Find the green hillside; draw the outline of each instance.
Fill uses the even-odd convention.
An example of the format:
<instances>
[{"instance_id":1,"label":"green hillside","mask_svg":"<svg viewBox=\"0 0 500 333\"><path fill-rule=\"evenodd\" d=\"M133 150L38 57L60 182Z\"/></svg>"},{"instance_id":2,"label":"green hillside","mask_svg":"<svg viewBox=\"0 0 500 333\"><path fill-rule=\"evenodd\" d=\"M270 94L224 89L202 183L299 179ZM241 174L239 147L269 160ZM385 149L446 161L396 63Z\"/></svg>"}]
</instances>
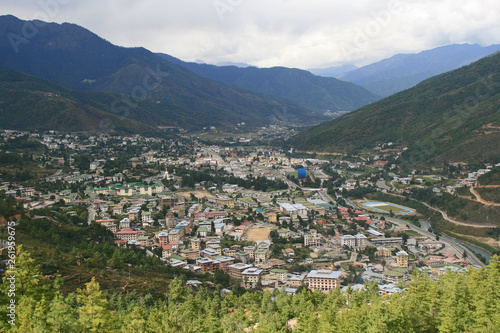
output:
<instances>
[{"instance_id":1,"label":"green hillside","mask_svg":"<svg viewBox=\"0 0 500 333\"><path fill-rule=\"evenodd\" d=\"M415 87L359 109L344 116L310 128L291 139L290 144L301 150L335 152L356 152L364 148L373 148L377 143L393 142L409 148L403 156L406 160L418 163L434 160L458 161L498 157L498 148L500 141L500 54L482 59L466 67L428 79Z\"/></svg>"},{"instance_id":2,"label":"green hillside","mask_svg":"<svg viewBox=\"0 0 500 333\"><path fill-rule=\"evenodd\" d=\"M0 68L0 128L7 129L30 130L90 131L113 131L135 133L158 133L156 126L167 126L171 125L190 126L208 121L202 117L198 117L193 113L183 113L174 107L169 108L146 101L142 101L132 106L127 105L123 96L117 94L75 91L42 79L17 72Z\"/></svg>"},{"instance_id":3,"label":"green hillside","mask_svg":"<svg viewBox=\"0 0 500 333\"><path fill-rule=\"evenodd\" d=\"M482 186L500 185L500 167L495 167L489 172L479 177L478 180L479 184Z\"/></svg>"},{"instance_id":4,"label":"green hillside","mask_svg":"<svg viewBox=\"0 0 500 333\"><path fill-rule=\"evenodd\" d=\"M160 131L154 127L139 122L106 112L111 110L110 104L104 108L100 108L106 99L118 99L118 95L113 96L104 94L75 92L45 80L8 70L0 69L0 128L5 129L30 130L90 131L99 131L104 132L113 131L135 133L156 133Z\"/></svg>"}]
</instances>

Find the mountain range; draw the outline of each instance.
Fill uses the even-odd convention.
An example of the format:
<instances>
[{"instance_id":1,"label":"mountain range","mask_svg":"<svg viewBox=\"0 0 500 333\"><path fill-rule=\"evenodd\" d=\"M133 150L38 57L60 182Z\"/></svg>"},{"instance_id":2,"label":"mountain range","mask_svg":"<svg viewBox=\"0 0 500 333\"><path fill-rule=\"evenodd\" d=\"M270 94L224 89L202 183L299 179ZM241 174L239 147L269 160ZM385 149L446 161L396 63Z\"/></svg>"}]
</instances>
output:
<instances>
[{"instance_id":1,"label":"mountain range","mask_svg":"<svg viewBox=\"0 0 500 333\"><path fill-rule=\"evenodd\" d=\"M468 44L455 44L444 46L414 54L398 54L386 59L351 71L347 71L333 76L344 81L355 83L380 96L386 97L403 90L413 87L418 83L430 77L456 69L469 64L495 52L500 51L500 45L492 45L485 47L476 44L472 45ZM326 75L319 70L313 72L320 75Z\"/></svg>"},{"instance_id":2,"label":"mountain range","mask_svg":"<svg viewBox=\"0 0 500 333\"><path fill-rule=\"evenodd\" d=\"M500 138L500 53L479 60L472 64L427 80L410 89L396 94L335 119L307 129L291 139L290 143L300 150L355 153L367 148L372 148L381 143L393 142L407 148L401 158L416 164L429 162L462 161L477 159L500 160L498 145Z\"/></svg>"},{"instance_id":3,"label":"mountain range","mask_svg":"<svg viewBox=\"0 0 500 333\"><path fill-rule=\"evenodd\" d=\"M219 128L229 128L243 122L250 126L260 126L272 123L281 123L305 125L317 123L331 118L311 109L286 100L280 97L272 97L207 79L199 76L181 66L174 64L143 48L127 48L116 46L80 26L67 23L59 24L36 21L24 21L12 16L0 16L0 67L17 71L43 78L72 89L83 91L99 91L123 94L128 99L127 106L134 108L138 103L146 100L165 110L163 120L174 125L185 122L191 129L209 125ZM16 45L11 42L16 38L24 38L20 35L26 23L37 27L37 33ZM194 116L184 119L182 114Z\"/></svg>"},{"instance_id":4,"label":"mountain range","mask_svg":"<svg viewBox=\"0 0 500 333\"><path fill-rule=\"evenodd\" d=\"M350 111L378 100L378 96L354 84L327 77L316 76L305 70L283 67L261 68L254 67L218 66L184 61L165 54L158 54L170 62L181 66L200 76L270 96L278 96L320 112L329 111Z\"/></svg>"}]
</instances>

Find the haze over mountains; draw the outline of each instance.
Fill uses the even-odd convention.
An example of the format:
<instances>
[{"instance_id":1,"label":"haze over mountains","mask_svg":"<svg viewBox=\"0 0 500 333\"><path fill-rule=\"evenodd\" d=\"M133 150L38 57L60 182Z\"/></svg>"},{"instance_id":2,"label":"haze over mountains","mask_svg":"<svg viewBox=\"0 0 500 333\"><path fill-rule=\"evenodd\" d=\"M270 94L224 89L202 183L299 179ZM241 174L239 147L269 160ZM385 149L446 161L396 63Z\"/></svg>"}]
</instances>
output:
<instances>
[{"instance_id":1,"label":"haze over mountains","mask_svg":"<svg viewBox=\"0 0 500 333\"><path fill-rule=\"evenodd\" d=\"M323 114L325 110L338 111L351 110L377 100L377 96L356 85L331 78L317 77L306 71L283 68L267 69L241 68L246 74L238 80L213 80L202 77L185 68L187 64L166 55L161 57L143 48L125 48L116 46L85 29L73 24L59 24L34 21L38 31L28 39L22 39L21 33L26 22L10 15L0 17L0 32L3 37L0 41L0 67L14 70L47 79L53 82L75 90L112 92L132 96L133 102L121 103L122 109L146 100L157 105L155 119L162 115L158 108L163 108L164 112L161 124L168 122L174 126L187 125L189 129L211 126L219 128L229 128L244 122L248 126L259 126L269 124L282 124L310 125L331 119ZM221 67L198 65L230 72L237 67ZM151 124L151 118L139 120Z\"/></svg>"},{"instance_id":2,"label":"haze over mountains","mask_svg":"<svg viewBox=\"0 0 500 333\"><path fill-rule=\"evenodd\" d=\"M209 65L185 62L165 54L155 54L143 48L125 48L116 46L80 26L66 23L59 24L36 21L37 32L27 40L12 40L12 34L20 33L27 22L10 15L0 17L0 67L22 72L52 81L60 87L13 73L2 72L4 104L2 110L3 127L16 124L18 129L27 123L18 118L22 113L14 113L15 105L23 106L9 99L10 94L31 98L39 92L64 91L65 107L50 108L39 100L33 103L33 112L47 112L48 122L38 121L42 128L57 126L62 130L73 130L76 125L63 121L51 121L70 108L69 114L82 110L83 116L76 117L86 125L81 128L91 128L89 119L116 119L107 115L124 116L142 124L116 122L116 129L150 131L153 126L169 126L185 128L189 130L212 126L222 129L229 129L244 123L248 126L279 124L307 126L331 119L324 115L325 111L350 111L376 101L379 97L359 86L333 78L320 77L303 70L280 67L266 68ZM461 65L498 49L498 44L485 48L475 45L453 45L411 55L397 55L384 61L343 74L342 78L383 89L389 86L402 88L438 71ZM383 114L385 106L392 105L393 98L371 105ZM109 94L92 95L79 93L75 91L104 92ZM353 137L348 146L358 146L357 139ZM346 132L346 139L351 137L348 126L340 132ZM14 86L7 81L12 79L23 84ZM394 133L394 128L384 128L383 133ZM377 139L380 133L376 132L371 138ZM458 89L460 82L456 81L454 89ZM408 111L400 106L402 114ZM362 137L371 135L369 130ZM325 124L319 131L330 126ZM9 107L4 106L9 101Z\"/></svg>"},{"instance_id":3,"label":"haze over mountains","mask_svg":"<svg viewBox=\"0 0 500 333\"><path fill-rule=\"evenodd\" d=\"M333 78L316 76L305 70L281 67L263 68L249 67L243 68L235 66L218 66L184 61L165 54L159 54L165 59L188 69L198 75L214 80L271 96L279 96L313 109L319 111L350 111L380 99L376 95L356 85Z\"/></svg>"},{"instance_id":4,"label":"haze over mountains","mask_svg":"<svg viewBox=\"0 0 500 333\"><path fill-rule=\"evenodd\" d=\"M372 148L381 143L393 142L409 148L405 153L407 160L416 164L428 161L460 161L478 158L499 159L498 146L500 138L500 53L484 58L470 65L429 79L412 88L371 104L338 118L307 129L292 139L291 143L300 149L335 152L358 152L365 148Z\"/></svg>"},{"instance_id":5,"label":"haze over mountains","mask_svg":"<svg viewBox=\"0 0 500 333\"><path fill-rule=\"evenodd\" d=\"M487 47L483 47L477 44L472 45L468 44L454 44L420 52L415 54L398 54L384 60L350 71L346 71L336 75L331 75L339 79L357 84L378 95L385 97L414 86L418 83L430 77L450 71L469 64L483 57L500 50L500 45L491 45ZM320 75L331 76L316 69L313 73Z\"/></svg>"},{"instance_id":6,"label":"haze over mountains","mask_svg":"<svg viewBox=\"0 0 500 333\"><path fill-rule=\"evenodd\" d=\"M161 105L165 110L165 120L170 120L174 126L176 122L189 123L191 127L212 126L227 128L242 122L256 126L279 122L306 124L311 124L330 119L320 113L280 98L272 98L203 78L182 67L167 61L155 54L143 48L126 48L115 46L87 30L74 24L60 24L37 22L38 30L35 36L17 45L17 54L7 36L13 32L21 32L26 22L11 16L2 16L0 20L0 32L3 37L0 41L0 66L40 77L76 90L113 92L133 96L127 107L134 106L136 102L146 100ZM189 119L172 118L173 113L168 111L176 111L181 117L183 113L198 115Z\"/></svg>"}]
</instances>

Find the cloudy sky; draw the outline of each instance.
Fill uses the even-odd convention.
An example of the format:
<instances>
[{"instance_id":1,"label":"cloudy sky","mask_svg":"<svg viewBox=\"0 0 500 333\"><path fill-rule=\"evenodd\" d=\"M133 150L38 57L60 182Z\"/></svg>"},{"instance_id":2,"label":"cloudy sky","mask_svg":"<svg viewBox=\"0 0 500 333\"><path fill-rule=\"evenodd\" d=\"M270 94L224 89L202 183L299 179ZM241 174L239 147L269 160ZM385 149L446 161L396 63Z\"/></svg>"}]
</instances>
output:
<instances>
[{"instance_id":1,"label":"cloudy sky","mask_svg":"<svg viewBox=\"0 0 500 333\"><path fill-rule=\"evenodd\" d=\"M242 62L262 67L281 66L304 68L314 68L345 64L365 65L399 53L411 53L455 43L478 43L482 45L500 44L500 13L497 0L353 0L349 1L325 0L172 0L0 0L0 13L14 15L22 19L39 19L58 23L69 22L81 25L115 44L128 47L142 46L152 51L166 53L187 61L203 60L208 63L233 62Z\"/></svg>"}]
</instances>

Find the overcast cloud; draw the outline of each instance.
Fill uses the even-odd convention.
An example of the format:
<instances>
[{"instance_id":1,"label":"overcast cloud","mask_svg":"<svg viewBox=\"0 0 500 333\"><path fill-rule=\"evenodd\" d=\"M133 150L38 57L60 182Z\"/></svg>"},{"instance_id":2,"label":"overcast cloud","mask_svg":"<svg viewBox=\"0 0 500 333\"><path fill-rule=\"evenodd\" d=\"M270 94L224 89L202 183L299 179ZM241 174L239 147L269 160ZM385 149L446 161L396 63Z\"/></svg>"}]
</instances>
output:
<instances>
[{"instance_id":1,"label":"overcast cloud","mask_svg":"<svg viewBox=\"0 0 500 333\"><path fill-rule=\"evenodd\" d=\"M76 23L117 45L132 47L142 46L152 51L166 53L187 61L201 59L208 63L229 62L243 62L262 67L281 66L304 68L321 67L351 63L365 65L399 53L411 53L455 43L478 43L484 46L500 43L500 13L497 0L353 0L349 1L323 0L314 0L306 2L302 0L101 0L40 0L36 1L22 0L9 1L1 0L0 9L1 14L11 14L23 19L41 19L59 23L66 22Z\"/></svg>"}]
</instances>

